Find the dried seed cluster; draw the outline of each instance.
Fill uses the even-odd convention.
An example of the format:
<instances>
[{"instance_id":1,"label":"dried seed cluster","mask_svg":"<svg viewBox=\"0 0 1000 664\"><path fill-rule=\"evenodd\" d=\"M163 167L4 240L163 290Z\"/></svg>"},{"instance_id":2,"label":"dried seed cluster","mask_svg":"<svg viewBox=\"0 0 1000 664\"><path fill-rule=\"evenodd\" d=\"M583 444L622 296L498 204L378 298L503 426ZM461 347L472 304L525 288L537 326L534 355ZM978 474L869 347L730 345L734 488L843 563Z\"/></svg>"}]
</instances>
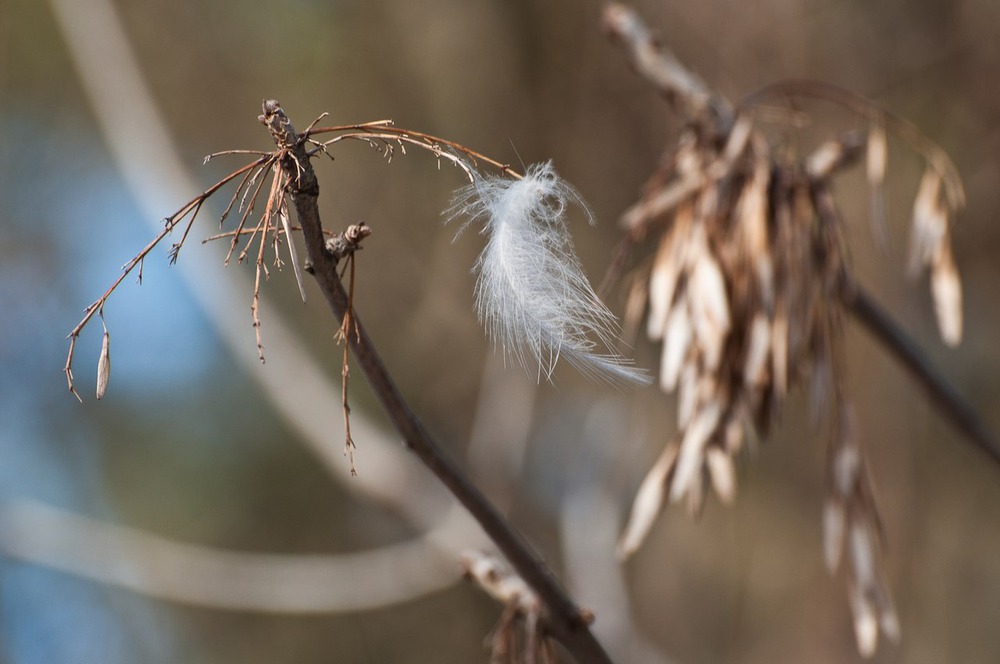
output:
<instances>
[{"instance_id":1,"label":"dried seed cluster","mask_svg":"<svg viewBox=\"0 0 1000 664\"><path fill-rule=\"evenodd\" d=\"M866 135L853 133L824 145L805 159L795 161L773 147L748 110L743 110L721 136L704 131L705 124L689 127L652 177L642 200L622 217L632 242L654 240L655 253L633 282L627 324L637 325L645 308L647 337L661 345L659 382L663 392L678 394L678 430L640 486L619 550L629 556L642 543L664 503L684 501L693 515L701 511L710 485L725 504L736 494L734 459L753 437L766 435L792 387L808 384L816 413L832 424L824 528L826 560L834 571L846 546L849 569L849 593L860 651L874 653L879 629L892 639L898 638L899 624L879 564L883 536L845 382L841 338L845 295L852 287L844 227L831 191L833 177L865 154L875 216L882 214L881 190L886 168L886 125L874 120ZM949 243L949 220L961 205L961 188L949 162L932 152L915 204L911 258L914 271L928 266L940 329L946 343L957 344L961 335L961 290Z\"/></svg>"}]
</instances>

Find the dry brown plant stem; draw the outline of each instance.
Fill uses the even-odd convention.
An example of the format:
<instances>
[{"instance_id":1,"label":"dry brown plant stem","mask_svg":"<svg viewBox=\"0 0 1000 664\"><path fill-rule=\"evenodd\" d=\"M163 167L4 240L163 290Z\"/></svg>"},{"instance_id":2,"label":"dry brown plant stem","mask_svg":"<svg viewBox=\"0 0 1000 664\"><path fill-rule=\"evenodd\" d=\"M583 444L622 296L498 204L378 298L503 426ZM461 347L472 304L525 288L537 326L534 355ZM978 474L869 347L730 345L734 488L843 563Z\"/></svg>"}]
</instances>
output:
<instances>
[{"instance_id":1,"label":"dry brown plant stem","mask_svg":"<svg viewBox=\"0 0 1000 664\"><path fill-rule=\"evenodd\" d=\"M586 618L540 558L453 461L445 454L408 405L382 361L359 317L355 313L353 325L356 333L348 335L348 342L360 368L406 445L472 515L522 578L538 596L545 606L545 627L581 663L605 664L612 661L589 629ZM289 190L303 234L307 255L307 265L335 317L342 323L350 308L350 299L338 275L338 257L327 249L318 207L319 185L310 163L306 140L300 139L277 102L270 101L265 104L265 121L278 148L286 154L280 163L289 180Z\"/></svg>"},{"instance_id":2,"label":"dry brown plant stem","mask_svg":"<svg viewBox=\"0 0 1000 664\"><path fill-rule=\"evenodd\" d=\"M338 343L343 343L342 370L342 406L345 428L345 452L348 456L352 475L357 475L354 459L355 444L352 437L350 426L350 408L348 394L350 372L349 367L349 340L353 321L353 311L355 276L355 257L353 252L348 258L350 272L347 309L343 317L342 323L338 333ZM355 334L357 334L357 327L355 323Z\"/></svg>"},{"instance_id":3,"label":"dry brown plant stem","mask_svg":"<svg viewBox=\"0 0 1000 664\"><path fill-rule=\"evenodd\" d=\"M1000 464L1000 440L972 407L930 361L913 340L891 316L857 282L847 281L842 289L841 296L845 305L855 319L905 367L926 392L928 398L935 407L960 432L995 462Z\"/></svg>"},{"instance_id":4,"label":"dry brown plant stem","mask_svg":"<svg viewBox=\"0 0 1000 664\"><path fill-rule=\"evenodd\" d=\"M349 367L349 346L348 339L352 331L357 335L358 329L354 319L354 292L356 269L356 252L361 249L361 241L371 234L371 229L363 223L349 226L344 232L327 240L326 247L335 259L346 258L347 264L340 278L349 271L348 306L337 334L337 342L343 344L341 379L342 383L342 406L345 428L345 453L349 458L351 474L357 475L354 459L355 444L351 433L350 418L351 411L348 396L350 372Z\"/></svg>"}]
</instances>

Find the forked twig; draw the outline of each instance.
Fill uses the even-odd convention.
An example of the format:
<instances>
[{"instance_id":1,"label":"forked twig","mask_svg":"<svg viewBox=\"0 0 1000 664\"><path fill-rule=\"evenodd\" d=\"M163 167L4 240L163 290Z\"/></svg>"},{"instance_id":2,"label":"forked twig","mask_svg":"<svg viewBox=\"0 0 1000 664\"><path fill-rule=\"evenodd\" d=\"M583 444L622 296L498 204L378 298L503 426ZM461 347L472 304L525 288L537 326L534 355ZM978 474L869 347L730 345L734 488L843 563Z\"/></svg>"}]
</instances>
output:
<instances>
[{"instance_id":1,"label":"forked twig","mask_svg":"<svg viewBox=\"0 0 1000 664\"><path fill-rule=\"evenodd\" d=\"M144 261L151 251L180 224L187 220L181 237L169 250L169 261L175 263L205 201L222 187L236 179L241 178L219 220L221 225L235 208L241 213L235 231L210 236L209 240L230 238L230 245L223 264L228 265L242 238L249 235L237 256L238 263L246 260L256 241L255 276L251 312L259 358L264 361L259 305L260 289L270 274L264 258L268 232L272 233L276 265L281 267L277 244L281 233L287 236L289 228L284 228L287 215L286 197L290 183L304 173L303 160L318 153L329 154L328 148L343 140L362 140L374 145L382 144L387 157L391 157L393 144L415 146L455 165L471 179L479 162L493 166L506 176L519 179L521 175L505 164L455 142L421 132L394 127L391 120L327 127L314 127L327 114L321 114L305 132L295 137L288 145L271 152L252 150L225 150L206 155L205 162L221 156L252 155L257 158L226 176L186 204L165 220L165 227L157 236L122 268L122 273L98 299L86 308L82 319L67 336L70 342L64 369L69 391L82 402L74 383L72 368L78 336L128 275L137 269L140 283ZM268 192L265 210L250 231L245 230L265 185L264 173L272 169L274 173ZM306 298L292 238L286 238L301 296ZM304 157L289 160L295 145L312 145L312 150L303 150ZM330 133L340 133L323 143L312 137ZM286 162L293 167L286 171L278 166ZM279 223L275 223L274 215L278 215Z\"/></svg>"},{"instance_id":2,"label":"forked twig","mask_svg":"<svg viewBox=\"0 0 1000 664\"><path fill-rule=\"evenodd\" d=\"M72 367L77 339L82 331L98 311L102 310L107 300L129 274L138 268L140 281L144 260L149 254L189 214L192 222L204 202L228 182L249 171L268 160L271 156L266 156L248 164L229 174L184 205L176 212L165 220L165 228L134 257L122 267L122 273L101 296L87 307L83 317L67 336L70 342L64 369L69 391L82 403L82 399L74 386Z\"/></svg>"}]
</instances>

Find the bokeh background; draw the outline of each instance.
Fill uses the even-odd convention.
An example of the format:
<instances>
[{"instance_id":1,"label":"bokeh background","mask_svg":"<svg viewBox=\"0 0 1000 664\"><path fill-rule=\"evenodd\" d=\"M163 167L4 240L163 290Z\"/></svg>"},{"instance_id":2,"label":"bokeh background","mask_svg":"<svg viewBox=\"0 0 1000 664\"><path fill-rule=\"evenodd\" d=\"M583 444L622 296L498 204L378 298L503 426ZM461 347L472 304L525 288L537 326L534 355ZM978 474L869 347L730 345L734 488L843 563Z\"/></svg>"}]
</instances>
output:
<instances>
[{"instance_id":1,"label":"bokeh background","mask_svg":"<svg viewBox=\"0 0 1000 664\"><path fill-rule=\"evenodd\" d=\"M262 97L277 97L300 128L326 110L331 124L381 119L450 138L515 165L548 159L588 200L601 223L594 229L575 219L574 238L586 270L598 282L620 237L614 220L636 197L681 122L599 33L599 2L506 0L213 2L72 0L6 0L0 7L0 545L0 660L7 662L486 662L485 643L501 607L458 577L458 553L484 543L448 506L448 501L395 443L359 377L352 382L359 479L346 473L334 325L313 286L303 307L288 269L271 277L262 316L268 364L258 365L249 315L252 269L220 265L224 247L197 243L218 228L207 214L175 267L167 268L166 246L147 262L142 286L127 281L104 310L112 338L112 382L105 401L91 399L101 334L96 322L80 338L76 368L84 405L67 394L62 373L69 330L166 215L240 162L201 164L203 154L232 147L269 150L269 138L255 120ZM375 231L358 260L357 307L397 380L429 427L533 541L580 601L597 612L596 630L620 662L857 661L843 575L829 576L822 565L820 524L825 440L809 423L801 396L789 402L781 427L742 464L737 505L724 509L713 499L697 524L678 509L667 511L636 558L619 567L611 552L637 484L673 430L673 402L655 390L617 393L560 369L553 385L539 385L495 358L472 312L473 266L482 238L443 227L441 214L461 175L414 151L389 163L361 144L342 146L319 166L324 222L333 229L364 219ZM683 61L734 100L775 79L806 76L848 86L912 120L953 155L968 188L969 206L954 229L955 252L965 287L966 338L961 348L946 351L937 339L926 285L903 278L907 223L921 165L904 144L890 143L888 197L894 249L887 257L872 248L863 175L846 175L837 190L851 229L857 273L994 428L998 430L1000 234L1000 6L993 2L644 1L635 5ZM986 662L1000 652L1000 471L940 418L901 369L859 330L849 325L850 375L888 537L885 564L901 618L903 643L880 646L876 662ZM848 115L821 111L801 142L858 125ZM297 561L316 563L293 583L274 570ZM657 351L638 339L638 363L655 367ZM237 588L263 584L262 596L241 606ZM226 574L263 561L260 579ZM608 303L621 312L622 292L613 290ZM230 608L211 607L213 597L230 597ZM180 598L150 598L149 587Z\"/></svg>"}]
</instances>

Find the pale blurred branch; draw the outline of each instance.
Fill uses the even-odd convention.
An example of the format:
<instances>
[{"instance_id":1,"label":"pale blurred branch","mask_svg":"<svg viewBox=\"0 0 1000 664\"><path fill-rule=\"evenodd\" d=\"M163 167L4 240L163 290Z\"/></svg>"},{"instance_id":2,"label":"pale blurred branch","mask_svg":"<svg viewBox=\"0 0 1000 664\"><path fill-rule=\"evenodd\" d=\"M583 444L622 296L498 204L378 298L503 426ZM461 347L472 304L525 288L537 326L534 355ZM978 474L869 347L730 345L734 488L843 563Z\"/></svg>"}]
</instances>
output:
<instances>
[{"instance_id":1,"label":"pale blurred branch","mask_svg":"<svg viewBox=\"0 0 1000 664\"><path fill-rule=\"evenodd\" d=\"M324 555L244 553L185 543L132 528L103 522L30 501L0 502L0 552L9 557L167 601L219 609L290 614L347 612L376 609L417 598L450 585L462 571L449 552L454 544L448 541L467 526L462 510L452 509L437 528L406 542L367 551Z\"/></svg>"},{"instance_id":2,"label":"pale blurred branch","mask_svg":"<svg viewBox=\"0 0 1000 664\"><path fill-rule=\"evenodd\" d=\"M560 507L559 523L568 580L580 598L602 618L594 628L614 656L624 662L651 664L666 664L671 661L635 625L627 581L623 568L615 554L616 541L622 526L619 500L601 482L579 488L565 496Z\"/></svg>"}]
</instances>

